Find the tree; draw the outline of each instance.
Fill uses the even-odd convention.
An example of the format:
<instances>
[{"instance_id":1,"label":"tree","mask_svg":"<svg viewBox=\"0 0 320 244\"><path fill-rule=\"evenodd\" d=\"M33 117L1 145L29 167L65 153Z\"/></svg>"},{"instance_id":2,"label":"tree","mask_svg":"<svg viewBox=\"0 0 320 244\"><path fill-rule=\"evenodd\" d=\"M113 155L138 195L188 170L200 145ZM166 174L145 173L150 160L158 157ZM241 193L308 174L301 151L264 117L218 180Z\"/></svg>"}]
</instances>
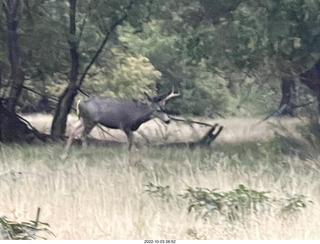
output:
<instances>
[{"instance_id":1,"label":"tree","mask_svg":"<svg viewBox=\"0 0 320 244\"><path fill-rule=\"evenodd\" d=\"M77 0L69 0L70 7L69 10L69 34L70 34L68 42L69 43L71 60L71 69L70 73L69 84L61 96L60 96L55 115L52 125L51 134L55 137L61 137L65 132L65 127L67 115L71 108L74 99L81 84L78 82L79 62L78 45L76 39L76 6Z\"/></svg>"},{"instance_id":2,"label":"tree","mask_svg":"<svg viewBox=\"0 0 320 244\"><path fill-rule=\"evenodd\" d=\"M7 36L7 42L9 54L9 59L11 68L10 81L10 91L8 103L7 107L9 111L14 112L17 101L21 93L23 82L24 84L24 72L21 66L19 46L18 43L18 36L17 32L18 22L17 12L18 14L19 4L20 0L7 0L2 2L4 12L6 16Z\"/></svg>"}]
</instances>

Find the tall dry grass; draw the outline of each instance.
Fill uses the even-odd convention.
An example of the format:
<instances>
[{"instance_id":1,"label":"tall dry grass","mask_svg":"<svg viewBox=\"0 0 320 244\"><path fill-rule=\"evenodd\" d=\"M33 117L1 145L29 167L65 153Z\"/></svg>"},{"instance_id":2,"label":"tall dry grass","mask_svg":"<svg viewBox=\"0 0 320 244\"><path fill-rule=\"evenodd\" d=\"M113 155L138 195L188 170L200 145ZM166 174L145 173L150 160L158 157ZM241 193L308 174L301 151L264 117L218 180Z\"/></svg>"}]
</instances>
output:
<instances>
[{"instance_id":1,"label":"tall dry grass","mask_svg":"<svg viewBox=\"0 0 320 244\"><path fill-rule=\"evenodd\" d=\"M320 218L319 197L319 158L302 159L295 155L275 155L274 151L269 151L269 145L255 145L255 150L249 145L243 143L239 154L237 150L230 153L224 144L220 147L215 145L210 149L196 149L191 151L186 149L143 147L128 153L125 146L118 148L89 147L86 151L78 146L73 146L67 159L61 159L62 145L29 146L1 145L0 152L0 211L10 219L20 221L35 219L36 207L41 207L40 221L49 223L54 236L42 234L50 239L261 239L319 239ZM217 188L221 191L228 191L236 188L240 184L258 191L270 191L268 197L278 199L297 194L304 195L313 202L292 215L283 215L276 206L265 212L251 213L244 219L232 221L222 214L216 214L213 219L199 217L197 212L188 213L189 202L178 195L185 193L187 187ZM148 183L161 186L168 186L168 194L173 197L159 197L146 192ZM245 154L241 153L243 149L247 149Z\"/></svg>"}]
</instances>

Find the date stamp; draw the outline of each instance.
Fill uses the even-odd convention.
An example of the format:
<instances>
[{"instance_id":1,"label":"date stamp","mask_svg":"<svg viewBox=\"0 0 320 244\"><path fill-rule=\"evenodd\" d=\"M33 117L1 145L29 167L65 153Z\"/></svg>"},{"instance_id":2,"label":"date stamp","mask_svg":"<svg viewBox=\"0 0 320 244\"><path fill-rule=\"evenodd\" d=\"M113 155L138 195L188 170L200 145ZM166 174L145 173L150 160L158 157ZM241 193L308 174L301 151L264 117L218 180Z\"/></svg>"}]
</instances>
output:
<instances>
[{"instance_id":1,"label":"date stamp","mask_svg":"<svg viewBox=\"0 0 320 244\"><path fill-rule=\"evenodd\" d=\"M175 244L176 242L176 240L144 240L144 244Z\"/></svg>"}]
</instances>

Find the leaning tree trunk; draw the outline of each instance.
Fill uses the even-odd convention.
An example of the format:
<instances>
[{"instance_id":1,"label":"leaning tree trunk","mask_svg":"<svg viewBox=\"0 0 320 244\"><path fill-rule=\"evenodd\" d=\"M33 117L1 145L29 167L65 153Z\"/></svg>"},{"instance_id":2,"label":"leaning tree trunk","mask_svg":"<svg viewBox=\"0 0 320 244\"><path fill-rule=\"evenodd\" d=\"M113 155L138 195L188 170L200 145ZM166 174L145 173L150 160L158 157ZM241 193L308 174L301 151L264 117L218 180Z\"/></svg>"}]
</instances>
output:
<instances>
[{"instance_id":1,"label":"leaning tree trunk","mask_svg":"<svg viewBox=\"0 0 320 244\"><path fill-rule=\"evenodd\" d=\"M55 114L51 129L51 135L57 138L61 137L65 134L66 126L67 116L70 111L75 97L80 86L79 81L78 83L79 62L78 45L76 41L76 4L77 0L69 0L70 5L69 14L70 18L69 29L70 37L69 42L71 61L72 64L70 77L68 86L63 93L59 98L59 100Z\"/></svg>"},{"instance_id":2,"label":"leaning tree trunk","mask_svg":"<svg viewBox=\"0 0 320 244\"><path fill-rule=\"evenodd\" d=\"M3 9L5 13L6 17L7 31L7 42L9 54L9 59L11 67L10 81L9 85L10 89L7 109L13 113L22 89L25 77L24 78L24 73L21 67L18 40L17 28L18 24L17 17L17 13L19 5L19 0L7 0L3 2Z\"/></svg>"},{"instance_id":3,"label":"leaning tree trunk","mask_svg":"<svg viewBox=\"0 0 320 244\"><path fill-rule=\"evenodd\" d=\"M61 138L65 134L67 117L70 111L75 97L77 93L78 88L74 86L68 86L68 87L60 97L59 100L51 128L51 135L55 138Z\"/></svg>"}]
</instances>

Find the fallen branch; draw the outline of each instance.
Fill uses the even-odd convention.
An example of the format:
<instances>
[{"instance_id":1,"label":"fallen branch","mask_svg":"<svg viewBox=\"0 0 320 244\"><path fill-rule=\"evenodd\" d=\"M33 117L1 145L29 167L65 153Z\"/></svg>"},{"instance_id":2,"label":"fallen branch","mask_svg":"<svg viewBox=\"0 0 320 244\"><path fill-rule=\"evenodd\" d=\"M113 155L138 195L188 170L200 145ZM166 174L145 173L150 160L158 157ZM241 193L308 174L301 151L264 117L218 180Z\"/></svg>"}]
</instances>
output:
<instances>
[{"instance_id":1,"label":"fallen branch","mask_svg":"<svg viewBox=\"0 0 320 244\"><path fill-rule=\"evenodd\" d=\"M214 140L216 139L223 129L223 126L221 126L217 124L214 124L207 132L200 140L193 142L195 141L189 142L178 142L170 143L163 145L158 145L161 147L177 147L181 148L182 147L187 147L191 149L198 147L209 147ZM214 132L217 128L217 130L214 134Z\"/></svg>"},{"instance_id":2,"label":"fallen branch","mask_svg":"<svg viewBox=\"0 0 320 244\"><path fill-rule=\"evenodd\" d=\"M275 115L279 116L280 115L281 115L284 110L290 105L288 104L284 104L284 105L279 108L280 109L275 110L268 115L263 119L257 123L257 125L267 120L271 117ZM316 102L317 101L310 101L310 102L298 105L296 105L292 103L290 104L292 109L296 109L301 107L305 107L310 105Z\"/></svg>"},{"instance_id":3,"label":"fallen branch","mask_svg":"<svg viewBox=\"0 0 320 244\"><path fill-rule=\"evenodd\" d=\"M170 116L171 120L175 121L184 122L188 124L197 124L206 126L211 127L216 126L214 125L203 122L196 121L188 119L180 119L172 117L171 118Z\"/></svg>"}]
</instances>

